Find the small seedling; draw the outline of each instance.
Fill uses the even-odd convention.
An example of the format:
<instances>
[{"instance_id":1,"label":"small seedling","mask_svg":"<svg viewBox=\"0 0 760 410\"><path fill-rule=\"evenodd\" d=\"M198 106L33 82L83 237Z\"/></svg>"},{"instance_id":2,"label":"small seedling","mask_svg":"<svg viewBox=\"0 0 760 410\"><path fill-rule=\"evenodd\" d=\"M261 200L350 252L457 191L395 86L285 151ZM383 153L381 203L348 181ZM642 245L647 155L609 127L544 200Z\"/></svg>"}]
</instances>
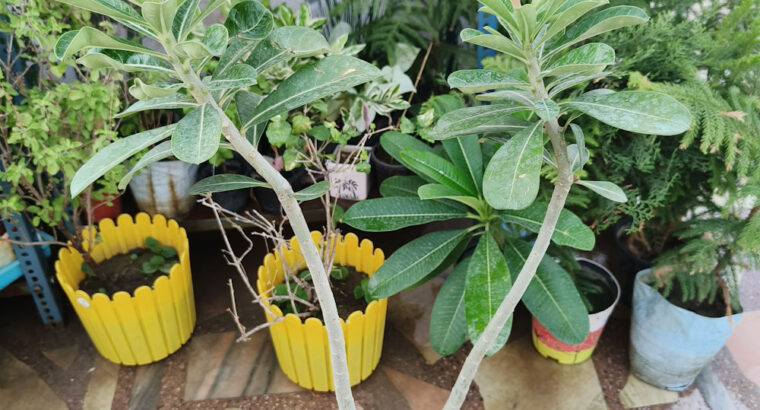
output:
<instances>
[{"instance_id":1,"label":"small seedling","mask_svg":"<svg viewBox=\"0 0 760 410\"><path fill-rule=\"evenodd\" d=\"M95 277L95 274L92 268L85 262L84 261L81 265L81 269L89 279Z\"/></svg>"},{"instance_id":2,"label":"small seedling","mask_svg":"<svg viewBox=\"0 0 760 410\"><path fill-rule=\"evenodd\" d=\"M288 284L282 283L283 284L276 285L273 291L273 295L279 297L288 297L291 295L304 300L308 298L306 290L295 283L290 283L290 293L288 290ZM282 310L283 314L293 313L297 315L297 303L296 306L296 312L293 311L293 303L286 299L284 299L275 301L275 304Z\"/></svg>"},{"instance_id":3,"label":"small seedling","mask_svg":"<svg viewBox=\"0 0 760 410\"><path fill-rule=\"evenodd\" d=\"M369 278L363 278L359 286L354 287L354 295L355 299L364 299L366 303L370 303L372 300L376 300L371 296L368 286L369 286Z\"/></svg>"},{"instance_id":4,"label":"small seedling","mask_svg":"<svg viewBox=\"0 0 760 410\"><path fill-rule=\"evenodd\" d=\"M149 275L160 271L160 272L168 274L175 263L177 254L175 249L170 246L161 246L159 241L151 237L146 237L145 242L146 248L154 254L149 261L143 263L140 269L142 273ZM133 254L129 256L133 260L137 259L136 255Z\"/></svg>"},{"instance_id":5,"label":"small seedling","mask_svg":"<svg viewBox=\"0 0 760 410\"><path fill-rule=\"evenodd\" d=\"M130 254L129 256L132 261L136 260L138 257L138 255L136 254Z\"/></svg>"},{"instance_id":6,"label":"small seedling","mask_svg":"<svg viewBox=\"0 0 760 410\"><path fill-rule=\"evenodd\" d=\"M307 270L303 270L299 275L300 279L307 281L311 281L312 279L310 272Z\"/></svg>"},{"instance_id":7,"label":"small seedling","mask_svg":"<svg viewBox=\"0 0 760 410\"><path fill-rule=\"evenodd\" d=\"M98 293L102 293L103 294L108 295L108 293L106 289L101 287L101 288L98 289Z\"/></svg>"},{"instance_id":8,"label":"small seedling","mask_svg":"<svg viewBox=\"0 0 760 410\"><path fill-rule=\"evenodd\" d=\"M333 268L330 274L331 277L336 280L342 280L348 277L349 273L349 271L347 267L343 266L336 266L338 267L333 267Z\"/></svg>"}]
</instances>

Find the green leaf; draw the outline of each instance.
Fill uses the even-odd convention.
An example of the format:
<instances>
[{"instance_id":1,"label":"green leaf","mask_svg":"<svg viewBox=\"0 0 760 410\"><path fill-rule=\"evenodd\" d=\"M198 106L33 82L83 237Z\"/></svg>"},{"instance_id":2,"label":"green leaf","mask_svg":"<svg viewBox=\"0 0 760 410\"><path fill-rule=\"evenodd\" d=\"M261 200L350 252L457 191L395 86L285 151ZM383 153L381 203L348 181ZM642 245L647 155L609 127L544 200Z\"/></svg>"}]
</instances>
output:
<instances>
[{"instance_id":1,"label":"green leaf","mask_svg":"<svg viewBox=\"0 0 760 410\"><path fill-rule=\"evenodd\" d=\"M258 41L251 40L240 38L232 38L229 43L224 53L220 59L213 74L215 76L221 75L223 73L232 66L237 64L243 57L254 49L258 43Z\"/></svg>"},{"instance_id":2,"label":"green leaf","mask_svg":"<svg viewBox=\"0 0 760 410\"><path fill-rule=\"evenodd\" d=\"M116 37L108 35L100 31L90 27L83 27L81 29L67 32L62 35L58 40L55 46L55 55L59 60L64 61L81 50L93 48L101 48L134 52L149 55L160 58L165 58L163 54L154 51L139 44Z\"/></svg>"},{"instance_id":3,"label":"green leaf","mask_svg":"<svg viewBox=\"0 0 760 410\"><path fill-rule=\"evenodd\" d=\"M157 145L142 156L140 159L124 177L119 182L118 187L119 191L125 189L135 174L145 168L154 163L162 160L168 158L173 155L171 148L171 141L164 141Z\"/></svg>"},{"instance_id":4,"label":"green leaf","mask_svg":"<svg viewBox=\"0 0 760 410\"><path fill-rule=\"evenodd\" d=\"M448 83L451 88L455 88L465 93L476 93L491 90L512 87L527 87L529 85L523 81L508 74L481 69L475 70L462 70L452 73L448 78Z\"/></svg>"},{"instance_id":5,"label":"green leaf","mask_svg":"<svg viewBox=\"0 0 760 410\"><path fill-rule=\"evenodd\" d=\"M442 144L446 153L456 167L461 170L466 171L467 175L479 193L482 189L483 170L482 155L480 144L476 135L470 135L443 140Z\"/></svg>"},{"instance_id":6,"label":"green leaf","mask_svg":"<svg viewBox=\"0 0 760 410\"><path fill-rule=\"evenodd\" d=\"M523 106L507 104L492 104L458 109L444 114L438 121L430 133L430 137L437 140L442 140L466 135L505 132L515 132L524 128L529 124L525 121L509 115L529 108Z\"/></svg>"},{"instance_id":7,"label":"green leaf","mask_svg":"<svg viewBox=\"0 0 760 410\"><path fill-rule=\"evenodd\" d=\"M258 40L263 39L269 35L274 26L274 22L272 14L267 8L257 1L244 1L235 4L229 12L224 25L229 32L230 37L241 37L252 40Z\"/></svg>"},{"instance_id":8,"label":"green leaf","mask_svg":"<svg viewBox=\"0 0 760 410\"><path fill-rule=\"evenodd\" d=\"M567 209L562 209L551 240L558 245L563 246L569 246L577 249L586 250L592 250L595 243L595 236L593 232L589 227L585 225L579 217ZM526 208L521 210L513 210L499 212L502 220L520 225L532 232L538 233L544 219L548 206L547 202L537 201Z\"/></svg>"},{"instance_id":9,"label":"green leaf","mask_svg":"<svg viewBox=\"0 0 760 410\"><path fill-rule=\"evenodd\" d=\"M326 57L311 65L305 66L279 84L275 91L271 93L261 102L252 115L251 119L242 126L243 130L269 119L277 115L286 113L292 109L300 107L313 101L348 89L378 77L381 73L375 66L353 57L336 55Z\"/></svg>"},{"instance_id":10,"label":"green leaf","mask_svg":"<svg viewBox=\"0 0 760 410\"><path fill-rule=\"evenodd\" d=\"M99 69L108 68L130 72L150 71L170 75L174 75L174 70L165 61L150 55L120 50L113 50L96 48L92 48L84 55L77 60L78 63L92 69Z\"/></svg>"},{"instance_id":11,"label":"green leaf","mask_svg":"<svg viewBox=\"0 0 760 410\"><path fill-rule=\"evenodd\" d=\"M401 151L401 157L404 161L405 165L422 177L447 186L457 191L461 194L470 195L477 195L477 191L473 183L449 161L431 152L419 150L405 149Z\"/></svg>"},{"instance_id":12,"label":"green leaf","mask_svg":"<svg viewBox=\"0 0 760 410\"><path fill-rule=\"evenodd\" d=\"M587 310L569 274L548 256L544 256L539 265L534 276L522 298L523 302L534 317L550 332L558 339L569 344L579 344L585 339L589 331L589 322ZM521 240L506 242L504 253L510 271L519 272L531 251L532 246Z\"/></svg>"},{"instance_id":13,"label":"green leaf","mask_svg":"<svg viewBox=\"0 0 760 410\"><path fill-rule=\"evenodd\" d=\"M131 7L127 3L120 0L56 0L65 4L90 11L110 17L121 19L135 23L144 24L145 22L141 16Z\"/></svg>"},{"instance_id":14,"label":"green leaf","mask_svg":"<svg viewBox=\"0 0 760 410\"><path fill-rule=\"evenodd\" d=\"M559 106L553 101L550 99L546 98L538 101L534 104L534 109L536 113L541 119L545 121L549 121L558 117L560 112Z\"/></svg>"},{"instance_id":15,"label":"green leaf","mask_svg":"<svg viewBox=\"0 0 760 410\"><path fill-rule=\"evenodd\" d=\"M589 153L587 149L580 147L576 144L571 144L567 146L568 157L571 163L571 168L573 172L582 169L583 165L589 160Z\"/></svg>"},{"instance_id":16,"label":"green leaf","mask_svg":"<svg viewBox=\"0 0 760 410\"><path fill-rule=\"evenodd\" d=\"M117 140L96 152L75 174L71 182L71 198L75 197L85 190L88 186L114 167L133 155L150 146L157 143L170 136L175 126L174 124L132 135L128 137Z\"/></svg>"},{"instance_id":17,"label":"green leaf","mask_svg":"<svg viewBox=\"0 0 760 410\"><path fill-rule=\"evenodd\" d=\"M216 152L219 146L219 142L222 129L222 122L221 117L215 108L210 104L205 104L196 108L180 120L173 132L171 141L172 145L172 151L177 158L185 162L198 164L211 158Z\"/></svg>"},{"instance_id":18,"label":"green leaf","mask_svg":"<svg viewBox=\"0 0 760 410\"><path fill-rule=\"evenodd\" d=\"M330 187L330 183L327 181L321 181L299 191L294 194L296 200L301 201L306 201L318 198L322 196L329 191Z\"/></svg>"},{"instance_id":19,"label":"green leaf","mask_svg":"<svg viewBox=\"0 0 760 410\"><path fill-rule=\"evenodd\" d=\"M486 169L484 176L483 189L485 198L490 205L497 209L523 209L530 205L538 194L542 156L543 137L542 126L543 122L539 121L521 131L505 143L493 156Z\"/></svg>"},{"instance_id":20,"label":"green leaf","mask_svg":"<svg viewBox=\"0 0 760 410\"><path fill-rule=\"evenodd\" d=\"M183 41L192 28L193 17L198 8L199 0L184 0L177 9L172 24L172 32L176 41Z\"/></svg>"},{"instance_id":21,"label":"green leaf","mask_svg":"<svg viewBox=\"0 0 760 410\"><path fill-rule=\"evenodd\" d=\"M146 84L136 77L133 84L129 89L129 93L136 98L140 100L148 100L156 98L166 97L175 93L184 86L182 83L164 83Z\"/></svg>"},{"instance_id":22,"label":"green leaf","mask_svg":"<svg viewBox=\"0 0 760 410\"><path fill-rule=\"evenodd\" d=\"M209 90L216 90L251 86L257 84L257 71L252 67L245 64L235 64L230 67L218 75L214 75L208 85Z\"/></svg>"},{"instance_id":23,"label":"green leaf","mask_svg":"<svg viewBox=\"0 0 760 410\"><path fill-rule=\"evenodd\" d=\"M592 181L580 180L575 183L586 187L598 194L615 202L623 203L627 201L627 197L624 191L614 183L606 181Z\"/></svg>"},{"instance_id":24,"label":"green leaf","mask_svg":"<svg viewBox=\"0 0 760 410\"><path fill-rule=\"evenodd\" d=\"M617 6L604 9L591 15L585 17L567 29L565 35L564 44L553 50L548 54L553 54L572 45L606 32L633 25L645 23L650 19L645 12L639 8L631 6Z\"/></svg>"},{"instance_id":25,"label":"green leaf","mask_svg":"<svg viewBox=\"0 0 760 410\"><path fill-rule=\"evenodd\" d=\"M511 287L512 283L509 269L503 255L493 237L486 231L481 237L475 250L468 264L465 295L465 314L468 334L473 343L476 342L494 315L499 306ZM492 354L499 350L507 341L511 329L512 317L510 317L495 342L489 349L488 354Z\"/></svg>"},{"instance_id":26,"label":"green leaf","mask_svg":"<svg viewBox=\"0 0 760 410\"><path fill-rule=\"evenodd\" d=\"M367 200L355 203L346 212L343 218L343 222L354 228L372 232L391 231L410 226L423 224L431 222L464 217L466 213L460 209L438 201L428 201L410 197L387 197Z\"/></svg>"},{"instance_id":27,"label":"green leaf","mask_svg":"<svg viewBox=\"0 0 760 410\"><path fill-rule=\"evenodd\" d=\"M174 48L175 52L180 56L185 58L196 59L206 58L212 56L219 56L223 54L226 49L228 38L227 29L220 24L214 24L207 28L204 36L200 41L196 40L190 40L177 43Z\"/></svg>"},{"instance_id":28,"label":"green leaf","mask_svg":"<svg viewBox=\"0 0 760 410\"><path fill-rule=\"evenodd\" d=\"M175 0L164 0L162 1L146 1L141 3L141 13L144 19L159 33L171 33L173 20L177 9Z\"/></svg>"},{"instance_id":29,"label":"green leaf","mask_svg":"<svg viewBox=\"0 0 760 410\"><path fill-rule=\"evenodd\" d=\"M688 130L692 121L691 115L685 106L672 97L661 93L642 91L623 91L609 94L601 94L583 95L562 104L568 107L575 109L591 116L607 124L627 131L645 134L666 135L675 135L680 134Z\"/></svg>"},{"instance_id":30,"label":"green leaf","mask_svg":"<svg viewBox=\"0 0 760 410\"><path fill-rule=\"evenodd\" d=\"M139 101L133 104L125 110L115 115L114 118L120 118L137 112L149 110L188 108L198 107L198 104L193 99L183 94L177 93L170 96L141 101Z\"/></svg>"},{"instance_id":31,"label":"green leaf","mask_svg":"<svg viewBox=\"0 0 760 410\"><path fill-rule=\"evenodd\" d=\"M394 252L373 275L369 282L369 288L373 297L378 299L392 296L408 287L416 284L429 273L435 269L468 235L466 230L449 230L430 233L407 243ZM358 202L355 206L367 202Z\"/></svg>"},{"instance_id":32,"label":"green leaf","mask_svg":"<svg viewBox=\"0 0 760 410\"><path fill-rule=\"evenodd\" d=\"M189 189L188 193L192 195L197 195L209 193L223 192L256 187L270 187L267 183L249 177L244 175L236 174L221 174L205 178L197 182Z\"/></svg>"},{"instance_id":33,"label":"green leaf","mask_svg":"<svg viewBox=\"0 0 760 410\"><path fill-rule=\"evenodd\" d=\"M505 90L500 90L479 94L475 96L476 100L490 102L503 102L510 101L525 105L532 105L532 96L530 92L522 90L512 89L503 89Z\"/></svg>"},{"instance_id":34,"label":"green leaf","mask_svg":"<svg viewBox=\"0 0 760 410\"><path fill-rule=\"evenodd\" d=\"M608 0L588 0L586 1L567 1L558 11L557 15L548 27L546 32L541 39L541 43L545 42L561 32L567 27L589 11L595 8L608 3Z\"/></svg>"},{"instance_id":35,"label":"green leaf","mask_svg":"<svg viewBox=\"0 0 760 410\"><path fill-rule=\"evenodd\" d=\"M419 198L423 200L446 199L452 200L466 205L476 210L478 210L483 206L477 197L469 195L464 195L460 192L446 185L438 184L427 184L419 187L418 192Z\"/></svg>"},{"instance_id":36,"label":"green leaf","mask_svg":"<svg viewBox=\"0 0 760 410\"><path fill-rule=\"evenodd\" d=\"M380 194L384 197L392 197L405 196L417 198L418 196L418 188L427 182L418 176L411 175L409 176L392 176L384 180L379 187Z\"/></svg>"},{"instance_id":37,"label":"green leaf","mask_svg":"<svg viewBox=\"0 0 760 410\"><path fill-rule=\"evenodd\" d=\"M484 34L484 33L474 29L466 28L460 34L462 41L491 49L498 51L521 61L525 61L525 57L520 47L507 37L499 34Z\"/></svg>"},{"instance_id":38,"label":"green leaf","mask_svg":"<svg viewBox=\"0 0 760 410\"><path fill-rule=\"evenodd\" d=\"M467 265L470 259L468 258L458 264L445 280L435 300L431 313L429 333L432 347L439 354L445 356L453 353L461 347L467 339L467 326L464 309L465 299L465 282L467 275Z\"/></svg>"},{"instance_id":39,"label":"green leaf","mask_svg":"<svg viewBox=\"0 0 760 410\"><path fill-rule=\"evenodd\" d=\"M235 102L239 117L242 123L247 123L250 119L252 114L256 108L264 98L264 97L246 90L239 90L235 96ZM254 147L258 147L260 139L266 127L266 122L251 127L244 131L246 138Z\"/></svg>"},{"instance_id":40,"label":"green leaf","mask_svg":"<svg viewBox=\"0 0 760 410\"><path fill-rule=\"evenodd\" d=\"M564 75L572 73L588 73L589 71L596 73L603 71L607 65L611 65L615 63L615 53L613 48L603 43L589 43L575 49L566 54L553 63L542 75L547 76L553 76Z\"/></svg>"},{"instance_id":41,"label":"green leaf","mask_svg":"<svg viewBox=\"0 0 760 410\"><path fill-rule=\"evenodd\" d=\"M296 26L284 26L276 29L263 41L258 44L246 62L261 72L265 71L266 69L292 57L310 57L320 55L329 52L330 48L329 44L322 34L306 27Z\"/></svg>"},{"instance_id":42,"label":"green leaf","mask_svg":"<svg viewBox=\"0 0 760 410\"><path fill-rule=\"evenodd\" d=\"M553 98L554 97L563 91L571 88L577 85L605 77L610 73L608 72L601 72L599 73L584 75L577 75L571 74L559 77L547 86L547 90L549 90L549 96Z\"/></svg>"},{"instance_id":43,"label":"green leaf","mask_svg":"<svg viewBox=\"0 0 760 410\"><path fill-rule=\"evenodd\" d=\"M410 135L394 131L388 131L383 134L380 139L380 144L383 150L387 153L394 159L400 163L408 167L404 160L401 156L401 152L406 149L433 152L432 148L421 140Z\"/></svg>"}]
</instances>

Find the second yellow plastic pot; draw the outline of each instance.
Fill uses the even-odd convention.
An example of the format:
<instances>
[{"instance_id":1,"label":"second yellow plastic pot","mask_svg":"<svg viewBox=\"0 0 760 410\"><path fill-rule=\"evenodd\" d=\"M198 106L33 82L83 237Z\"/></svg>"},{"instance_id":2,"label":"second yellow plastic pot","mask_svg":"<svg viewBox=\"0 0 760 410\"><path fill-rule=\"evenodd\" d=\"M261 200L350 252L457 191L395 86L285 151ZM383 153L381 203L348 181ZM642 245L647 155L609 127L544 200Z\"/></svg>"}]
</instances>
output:
<instances>
[{"instance_id":1,"label":"second yellow plastic pot","mask_svg":"<svg viewBox=\"0 0 760 410\"><path fill-rule=\"evenodd\" d=\"M283 372L291 380L304 388L320 391L334 391L326 327L318 318L309 318L303 321L297 315L287 314L283 320L273 324L269 328L278 361ZM365 310L352 312L345 321L340 318L345 338L350 384L355 385L368 378L378 365L382 350L387 304L387 298L369 302ZM354 267L357 271L371 276L385 261L382 249L375 249L371 241L364 239L360 244L356 235L350 233L337 240L334 264ZM264 298L268 297L272 288L283 281L283 264L277 251L265 256L263 265L258 268L257 292ZM283 249L284 262L292 273L306 267L297 241L294 237L290 243L290 249ZM264 300L272 314L267 313L267 320L271 322L283 314L278 307ZM322 243L322 235L318 232L312 232L312 238L318 245Z\"/></svg>"}]
</instances>

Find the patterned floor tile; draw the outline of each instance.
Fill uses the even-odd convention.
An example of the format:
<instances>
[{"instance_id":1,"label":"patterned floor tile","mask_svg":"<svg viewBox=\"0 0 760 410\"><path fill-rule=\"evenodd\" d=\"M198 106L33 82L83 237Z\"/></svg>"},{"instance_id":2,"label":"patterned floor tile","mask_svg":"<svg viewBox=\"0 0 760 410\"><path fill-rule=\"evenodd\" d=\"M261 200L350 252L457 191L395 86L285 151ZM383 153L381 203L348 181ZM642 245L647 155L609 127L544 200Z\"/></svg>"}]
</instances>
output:
<instances>
[{"instance_id":1,"label":"patterned floor tile","mask_svg":"<svg viewBox=\"0 0 760 410\"><path fill-rule=\"evenodd\" d=\"M78 353L79 347L75 345L70 345L72 346L68 346L49 350L45 350L41 353L46 357L54 363L63 370L67 370L75 360Z\"/></svg>"},{"instance_id":2,"label":"patterned floor tile","mask_svg":"<svg viewBox=\"0 0 760 410\"><path fill-rule=\"evenodd\" d=\"M95 360L92 371L83 402L83 410L98 410L110 408L113 400L117 385L120 366L98 355Z\"/></svg>"},{"instance_id":3,"label":"patterned floor tile","mask_svg":"<svg viewBox=\"0 0 760 410\"><path fill-rule=\"evenodd\" d=\"M428 364L433 364L442 357L432 349L429 335L430 317L434 300L443 282L442 278L435 278L421 286L395 295L389 300L388 307L389 322L413 344L424 358Z\"/></svg>"},{"instance_id":4,"label":"patterned floor tile","mask_svg":"<svg viewBox=\"0 0 760 410\"><path fill-rule=\"evenodd\" d=\"M679 393L672 391L664 390L648 384L632 375L629 375L625 385L619 395L621 403L627 408L635 408L675 402L679 399Z\"/></svg>"},{"instance_id":5,"label":"patterned floor tile","mask_svg":"<svg viewBox=\"0 0 760 410\"><path fill-rule=\"evenodd\" d=\"M66 410L67 406L37 374L34 370L16 358L6 350L0 347L0 399L0 410L31 410L35 409L58 410Z\"/></svg>"},{"instance_id":6,"label":"patterned floor tile","mask_svg":"<svg viewBox=\"0 0 760 410\"><path fill-rule=\"evenodd\" d=\"M391 382L406 400L411 410L426 410L439 409L443 407L449 395L449 391L420 380L385 366L380 368L387 376Z\"/></svg>"},{"instance_id":7,"label":"patterned floor tile","mask_svg":"<svg viewBox=\"0 0 760 410\"><path fill-rule=\"evenodd\" d=\"M157 408L160 397L161 380L163 376L166 365L166 361L161 361L151 364L137 367L136 370L129 401L129 410L152 410Z\"/></svg>"}]
</instances>

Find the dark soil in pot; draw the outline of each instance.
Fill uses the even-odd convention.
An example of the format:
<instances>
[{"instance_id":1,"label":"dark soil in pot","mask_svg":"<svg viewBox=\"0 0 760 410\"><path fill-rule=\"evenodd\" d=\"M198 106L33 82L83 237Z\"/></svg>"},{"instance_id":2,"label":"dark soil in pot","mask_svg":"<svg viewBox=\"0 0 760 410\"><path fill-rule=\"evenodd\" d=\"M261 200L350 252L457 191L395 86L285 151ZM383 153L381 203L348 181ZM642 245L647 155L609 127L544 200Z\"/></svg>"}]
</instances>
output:
<instances>
[{"instance_id":1,"label":"dark soil in pot","mask_svg":"<svg viewBox=\"0 0 760 410\"><path fill-rule=\"evenodd\" d=\"M617 297L617 288L608 273L594 264L579 260L578 262L582 269L575 272L576 285L584 300L588 302L587 307L589 315L600 312L611 306L615 301Z\"/></svg>"},{"instance_id":2,"label":"dark soil in pot","mask_svg":"<svg viewBox=\"0 0 760 410\"><path fill-rule=\"evenodd\" d=\"M618 268L615 273L621 287L621 300L625 305L630 306L632 302L633 288L636 273L642 270L652 267L652 261L636 256L646 253L639 250L632 250L630 246L636 242L630 241L626 231L630 226L631 222L630 218L624 218L617 222L614 227L614 233L617 247L620 258L620 262Z\"/></svg>"},{"instance_id":3,"label":"dark soil in pot","mask_svg":"<svg viewBox=\"0 0 760 410\"><path fill-rule=\"evenodd\" d=\"M356 288L361 286L361 281L369 276L356 271L354 267L345 266L348 271L348 275L345 279L337 280L331 277L331 289L337 306L339 317L345 321L354 311L365 311L368 304L364 298L356 298L354 292ZM309 317L314 317L324 321L321 309L310 312ZM280 305L284 302L277 302ZM304 272L302 271L299 276Z\"/></svg>"},{"instance_id":4,"label":"dark soil in pot","mask_svg":"<svg viewBox=\"0 0 760 410\"><path fill-rule=\"evenodd\" d=\"M397 175L412 175L411 171L391 157L388 153L383 150L381 145L377 143L370 156L370 160L372 168L375 173L376 182L378 186L386 179L389 177Z\"/></svg>"},{"instance_id":5,"label":"dark soil in pot","mask_svg":"<svg viewBox=\"0 0 760 410\"><path fill-rule=\"evenodd\" d=\"M267 188L256 187L258 188L253 188L253 193L262 210L273 215L280 215L283 211L280 203L274 190ZM308 185L304 182L304 178L306 175L306 171L304 167L300 167L291 171L281 171L281 174L288 180L294 192L296 192L306 187Z\"/></svg>"},{"instance_id":6,"label":"dark soil in pot","mask_svg":"<svg viewBox=\"0 0 760 410\"><path fill-rule=\"evenodd\" d=\"M676 306L695 313L701 316L714 318L718 318L726 316L726 305L721 292L718 293L712 303L707 300L700 302L693 300L683 301L683 289L678 281L674 280L672 288L670 292L667 296L663 295L668 302ZM738 312L732 311L732 314L741 313L741 311ZM661 289L654 289L661 294Z\"/></svg>"},{"instance_id":7,"label":"dark soil in pot","mask_svg":"<svg viewBox=\"0 0 760 410\"><path fill-rule=\"evenodd\" d=\"M226 160L221 166L214 168L211 164L207 163L202 165L198 173L198 179L202 179L213 175L222 174L236 174L249 176L253 171L253 168L245 161L241 155L235 152L233 158ZM233 212L237 212L247 204L249 196L249 189L240 189L238 190L214 193L212 197L215 202L225 209Z\"/></svg>"},{"instance_id":8,"label":"dark soil in pot","mask_svg":"<svg viewBox=\"0 0 760 410\"><path fill-rule=\"evenodd\" d=\"M144 273L142 269L143 264L149 262L156 255L148 249L136 248L125 254L119 254L103 261L89 266L92 271L87 277L80 282L79 289L91 295L98 293L104 293L110 296L119 291L132 292L141 286L152 286L155 280L166 272L159 271L149 274ZM177 263L177 257L167 259L169 268Z\"/></svg>"}]
</instances>

